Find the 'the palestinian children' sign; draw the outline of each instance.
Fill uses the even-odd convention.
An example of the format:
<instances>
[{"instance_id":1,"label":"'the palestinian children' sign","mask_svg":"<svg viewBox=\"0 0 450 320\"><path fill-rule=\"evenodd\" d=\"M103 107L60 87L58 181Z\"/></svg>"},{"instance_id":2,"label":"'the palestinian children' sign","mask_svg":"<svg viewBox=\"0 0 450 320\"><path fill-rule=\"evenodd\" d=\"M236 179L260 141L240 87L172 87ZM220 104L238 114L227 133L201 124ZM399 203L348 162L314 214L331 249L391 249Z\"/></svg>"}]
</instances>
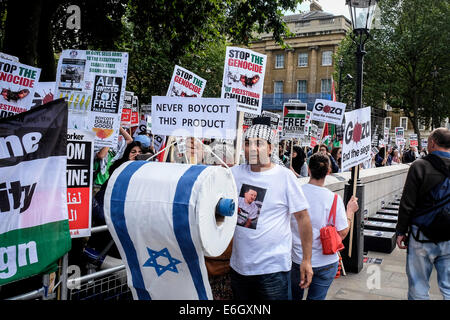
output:
<instances>
[{"instance_id":1,"label":"'the palestinian children' sign","mask_svg":"<svg viewBox=\"0 0 450 320\"><path fill-rule=\"evenodd\" d=\"M158 135L206 138L235 139L236 133L236 99L204 98L188 98L157 96L152 97L152 98L152 110L151 114L152 120L152 131L154 135Z\"/></svg>"},{"instance_id":2,"label":"'the palestinian children' sign","mask_svg":"<svg viewBox=\"0 0 450 320\"><path fill-rule=\"evenodd\" d=\"M66 191L66 170L67 108L67 103L60 99L5 119L0 119L0 286L10 282L42 273L56 271L58 259L70 250L71 243L67 210Z\"/></svg>"},{"instance_id":3,"label":"'the palestinian children' sign","mask_svg":"<svg viewBox=\"0 0 450 320\"><path fill-rule=\"evenodd\" d=\"M353 111L345 113L345 125L343 142L342 153L342 171L346 171L353 167L370 159L371 143L371 107L366 107L368 108L357 109Z\"/></svg>"},{"instance_id":4,"label":"'the palestinian children' sign","mask_svg":"<svg viewBox=\"0 0 450 320\"><path fill-rule=\"evenodd\" d=\"M266 65L266 55L261 54L247 49L235 47L227 47L225 61L223 80L222 85L221 98L230 99L237 99L237 110L250 113L261 114L264 78Z\"/></svg>"},{"instance_id":5,"label":"'the palestinian children' sign","mask_svg":"<svg viewBox=\"0 0 450 320\"><path fill-rule=\"evenodd\" d=\"M0 58L0 87L1 91L0 104L0 118L5 118L23 112L27 111L31 108L37 84L39 80L41 69L30 66L6 59Z\"/></svg>"},{"instance_id":6,"label":"'the palestinian children' sign","mask_svg":"<svg viewBox=\"0 0 450 320\"><path fill-rule=\"evenodd\" d=\"M342 124L343 118L345 111L346 105L347 104L328 100L316 99L313 109L312 113L311 120L327 123L333 124L340 125Z\"/></svg>"}]
</instances>

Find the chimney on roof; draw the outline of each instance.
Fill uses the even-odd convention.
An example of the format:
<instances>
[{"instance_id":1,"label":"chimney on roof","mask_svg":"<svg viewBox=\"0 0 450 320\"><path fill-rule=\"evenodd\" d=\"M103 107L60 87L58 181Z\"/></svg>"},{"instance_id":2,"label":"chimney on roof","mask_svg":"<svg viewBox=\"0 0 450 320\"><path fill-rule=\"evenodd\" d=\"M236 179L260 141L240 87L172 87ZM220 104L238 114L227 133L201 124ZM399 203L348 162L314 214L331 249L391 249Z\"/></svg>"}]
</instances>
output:
<instances>
[{"instance_id":1,"label":"chimney on roof","mask_svg":"<svg viewBox=\"0 0 450 320\"><path fill-rule=\"evenodd\" d=\"M311 0L310 8L310 12L315 11L323 11L323 10L320 4L314 0Z\"/></svg>"}]
</instances>

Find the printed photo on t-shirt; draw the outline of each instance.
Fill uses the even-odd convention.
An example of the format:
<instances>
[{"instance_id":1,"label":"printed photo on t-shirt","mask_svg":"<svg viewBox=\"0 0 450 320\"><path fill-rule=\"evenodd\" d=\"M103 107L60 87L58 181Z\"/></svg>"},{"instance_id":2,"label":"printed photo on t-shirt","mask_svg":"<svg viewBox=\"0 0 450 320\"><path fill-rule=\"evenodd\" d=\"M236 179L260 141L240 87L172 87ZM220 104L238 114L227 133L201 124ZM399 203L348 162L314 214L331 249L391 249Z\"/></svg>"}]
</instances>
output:
<instances>
[{"instance_id":1,"label":"printed photo on t-shirt","mask_svg":"<svg viewBox=\"0 0 450 320\"><path fill-rule=\"evenodd\" d=\"M265 196L266 190L262 188L245 184L243 184L239 194L238 205L238 214L237 225L248 228L252 229L256 229L257 224L263 202Z\"/></svg>"}]
</instances>

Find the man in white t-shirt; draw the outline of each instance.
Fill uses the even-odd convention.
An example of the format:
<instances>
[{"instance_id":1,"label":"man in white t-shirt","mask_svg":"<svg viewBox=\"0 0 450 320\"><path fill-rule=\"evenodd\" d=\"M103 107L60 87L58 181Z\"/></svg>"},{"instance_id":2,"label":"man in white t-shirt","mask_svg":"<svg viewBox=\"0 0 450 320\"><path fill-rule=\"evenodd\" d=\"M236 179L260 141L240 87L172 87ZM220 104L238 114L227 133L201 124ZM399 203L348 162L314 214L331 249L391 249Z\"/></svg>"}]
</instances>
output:
<instances>
[{"instance_id":1,"label":"man in white t-shirt","mask_svg":"<svg viewBox=\"0 0 450 320\"><path fill-rule=\"evenodd\" d=\"M322 249L322 245L320 237L320 229L328 225L328 221L335 194L327 188L323 187L326 175L331 174L331 164L328 156L320 153L315 153L310 159L308 170L310 177L309 183L301 186L302 190L310 206L308 210L310 215L313 233L312 250L312 256L311 261L314 273L312 281L308 291L307 300L324 300L338 269L339 258L337 253L330 255L324 255ZM303 261L303 255L302 242L295 219L291 219L291 224L293 235L293 239L292 256L293 264L291 272L292 288L292 296L293 300L302 300L303 296L303 289L294 284L299 279L298 265ZM343 240L347 236L349 229L349 225L352 221L354 213L358 210L357 198L353 196L347 204L347 210L345 209L344 204L340 196L337 197L335 228ZM332 220L329 224L333 224Z\"/></svg>"},{"instance_id":2,"label":"man in white t-shirt","mask_svg":"<svg viewBox=\"0 0 450 320\"><path fill-rule=\"evenodd\" d=\"M268 124L255 124L246 130L245 137L245 156L248 163L231 168L240 195L243 186L251 186L257 193L258 200L261 205L256 225L252 228L247 228L238 224L235 229L232 252L230 263L231 269L231 282L234 299L241 300L255 299L264 300L286 300L290 298L289 285L289 277L291 266L292 233L290 227L290 219L293 215L297 222L303 246L304 258L299 269L301 276L298 284L303 288L308 287L312 277L312 269L310 260L312 231L308 211L308 204L294 174L288 169L270 162L274 133ZM256 118L254 122L264 120Z\"/></svg>"}]
</instances>

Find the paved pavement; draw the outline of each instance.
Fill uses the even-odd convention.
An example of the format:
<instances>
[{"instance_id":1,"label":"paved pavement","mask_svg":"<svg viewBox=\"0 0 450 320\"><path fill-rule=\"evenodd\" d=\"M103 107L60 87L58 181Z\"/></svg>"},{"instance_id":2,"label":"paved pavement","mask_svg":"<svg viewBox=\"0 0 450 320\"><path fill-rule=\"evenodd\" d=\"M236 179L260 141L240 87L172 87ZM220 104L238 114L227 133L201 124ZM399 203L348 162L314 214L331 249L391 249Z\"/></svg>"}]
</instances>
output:
<instances>
[{"instance_id":1,"label":"paved pavement","mask_svg":"<svg viewBox=\"0 0 450 320\"><path fill-rule=\"evenodd\" d=\"M389 254L370 251L367 253L367 257L374 258L382 258L382 264L374 264L364 263L363 269L358 273L347 273L347 275L334 280L327 294L327 300L407 300L407 294L408 282L406 274L406 250L402 250L396 247L393 252ZM437 280L436 271L433 269L430 280L430 300L443 300L437 284Z\"/></svg>"}]
</instances>

